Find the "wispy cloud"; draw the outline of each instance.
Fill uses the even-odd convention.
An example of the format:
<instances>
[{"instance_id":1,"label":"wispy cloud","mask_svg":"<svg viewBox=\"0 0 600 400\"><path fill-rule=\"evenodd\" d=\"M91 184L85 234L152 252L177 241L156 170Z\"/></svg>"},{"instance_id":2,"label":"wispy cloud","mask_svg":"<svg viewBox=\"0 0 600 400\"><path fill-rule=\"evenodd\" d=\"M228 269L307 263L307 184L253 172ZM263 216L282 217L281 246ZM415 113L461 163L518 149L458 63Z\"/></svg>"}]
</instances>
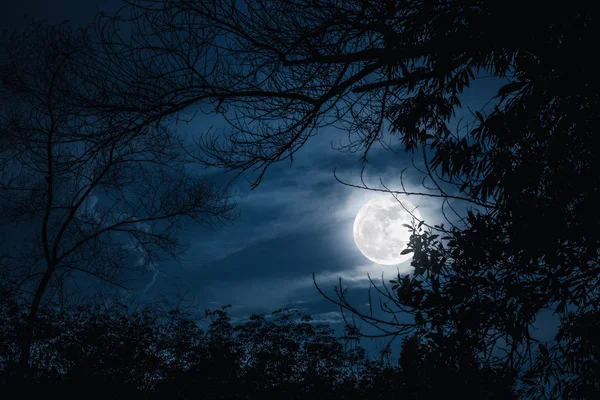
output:
<instances>
[{"instance_id":1,"label":"wispy cloud","mask_svg":"<svg viewBox=\"0 0 600 400\"><path fill-rule=\"evenodd\" d=\"M337 311L332 311L330 312L325 312L316 314L312 316L312 320L307 322L314 324L336 324L343 323L344 321L343 317L341 312Z\"/></svg>"},{"instance_id":2,"label":"wispy cloud","mask_svg":"<svg viewBox=\"0 0 600 400\"><path fill-rule=\"evenodd\" d=\"M137 291L136 295L145 294L155 283L160 271L156 262L152 261L146 249L142 246L132 237L126 237L122 235L125 241L122 247L130 252L135 257L134 267L142 271L150 272L151 276L142 289ZM100 206L100 198L95 195L91 194L85 198L85 200L82 205L77 211L77 217L89 216L97 223L101 224L105 227L111 223L104 220L98 210ZM134 229L148 233L150 230L150 225L146 223L141 223L137 222ZM110 215L113 219L113 222L122 219L130 218L132 215L111 213Z\"/></svg>"},{"instance_id":3,"label":"wispy cloud","mask_svg":"<svg viewBox=\"0 0 600 400\"><path fill-rule=\"evenodd\" d=\"M301 304L306 298L321 297L315 290L311 272L315 270L317 284L329 292L341 279L344 286L363 290L370 286L368 275L378 284L383 277L385 283L399 274L408 274L412 272L409 261L390 267L369 262L359 251L354 242L352 228L357 213L365 203L384 193L352 188L338 183L333 176L333 167L337 165L337 176L349 183L360 184L361 163L350 161L352 155L322 150L309 155L306 148L306 158L299 157L291 168L283 163L273 167L257 189L244 194L238 203L242 219L220 230L195 231L185 265L186 271L199 271L197 283L189 283L201 287L199 296L233 305L236 313L269 312L284 305ZM370 187L381 188L380 178L390 189L401 189L399 174L403 163L410 167L410 162L402 156L388 152L377 152L377 163L370 163L363 173L364 182ZM437 223L443 218L440 213L441 199L411 196L407 199L416 205L427 222ZM407 191L422 192L421 177L413 174L405 176L404 186ZM318 312L327 310L311 303L311 311ZM340 319L332 314L322 318ZM388 168L390 159L397 168Z\"/></svg>"},{"instance_id":4,"label":"wispy cloud","mask_svg":"<svg viewBox=\"0 0 600 400\"><path fill-rule=\"evenodd\" d=\"M410 265L410 259L395 267L385 266L373 263L367 264L359 264L353 268L337 271L330 271L326 270L318 272L315 276L315 280L319 286L325 287L329 287L333 285L339 286L340 279L343 287L358 288L366 288L371 286L369 278L376 284L381 284L383 282L387 284L389 280L396 278L398 274L403 275L410 274L415 270ZM301 280L294 285L297 287L308 287L314 285L312 277Z\"/></svg>"}]
</instances>

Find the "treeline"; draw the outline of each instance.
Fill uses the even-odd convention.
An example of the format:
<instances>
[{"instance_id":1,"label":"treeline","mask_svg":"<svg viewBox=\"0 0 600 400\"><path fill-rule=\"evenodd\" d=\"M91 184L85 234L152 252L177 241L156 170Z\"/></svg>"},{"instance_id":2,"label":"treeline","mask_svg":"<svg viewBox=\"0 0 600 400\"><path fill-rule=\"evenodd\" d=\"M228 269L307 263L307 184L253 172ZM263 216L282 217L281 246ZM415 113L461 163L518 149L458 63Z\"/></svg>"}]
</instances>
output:
<instances>
[{"instance_id":1,"label":"treeline","mask_svg":"<svg viewBox=\"0 0 600 400\"><path fill-rule=\"evenodd\" d=\"M25 326L24 306L16 299L3 296L0 312L0 378L3 392L30 395L76 395L85 397L169 399L261 399L265 398L296 399L330 399L429 398L442 393L456 393L468 398L516 398L512 376L504 370L480 367L473 358L444 355L415 336L406 338L397 361L392 363L370 359L365 350L348 337L337 337L328 325L314 323L310 316L296 310L280 309L269 316L253 314L245 323L233 324L225 307L215 310L205 310L204 325L188 311L158 307L131 307L119 302L78 305L65 309L49 304L41 310L31 354L31 371L24 382L18 379L19 341Z\"/></svg>"}]
</instances>

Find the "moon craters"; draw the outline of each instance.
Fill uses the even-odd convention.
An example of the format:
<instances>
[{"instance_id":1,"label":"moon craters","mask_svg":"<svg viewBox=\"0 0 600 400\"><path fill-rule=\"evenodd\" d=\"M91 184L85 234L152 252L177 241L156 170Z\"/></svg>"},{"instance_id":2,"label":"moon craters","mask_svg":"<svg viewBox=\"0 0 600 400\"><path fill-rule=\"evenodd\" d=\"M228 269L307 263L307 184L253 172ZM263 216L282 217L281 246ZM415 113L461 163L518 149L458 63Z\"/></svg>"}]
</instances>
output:
<instances>
[{"instance_id":1,"label":"moon craters","mask_svg":"<svg viewBox=\"0 0 600 400\"><path fill-rule=\"evenodd\" d=\"M410 233L402 224L409 224L413 219L409 211L417 218L421 219L420 214L411 203L401 199L401 203L392 196L386 196L374 199L363 205L356 217L354 223L354 238L358 248L367 258L374 262L385 265L395 265L409 259L411 255L401 255L402 250L406 249Z\"/></svg>"}]
</instances>

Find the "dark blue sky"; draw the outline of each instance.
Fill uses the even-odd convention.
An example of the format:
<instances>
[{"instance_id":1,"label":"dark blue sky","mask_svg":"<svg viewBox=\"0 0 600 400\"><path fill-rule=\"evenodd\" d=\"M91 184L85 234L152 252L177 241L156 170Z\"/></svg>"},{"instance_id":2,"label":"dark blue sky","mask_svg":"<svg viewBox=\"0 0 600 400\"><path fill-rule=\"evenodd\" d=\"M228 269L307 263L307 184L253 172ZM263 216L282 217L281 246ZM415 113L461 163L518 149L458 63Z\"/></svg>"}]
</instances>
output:
<instances>
[{"instance_id":1,"label":"dark blue sky","mask_svg":"<svg viewBox=\"0 0 600 400\"><path fill-rule=\"evenodd\" d=\"M347 140L347 133L328 128L319 132L296 156L292 165L285 161L272 167L259 187L252 192L243 178L233 186L240 192L239 205L240 218L219 229L188 226L184 237L188 247L181 263L167 262L157 266L160 272L148 271L137 286L147 299L180 290L193 297L200 310L231 304L230 314L235 321L242 321L252 313L268 313L282 307L292 307L313 315L315 320L330 323L338 329L342 327L340 310L324 299L313 287L312 276L314 271L321 287L330 294L339 277L351 288L349 297L359 309L367 311L367 273L378 279L384 271L387 282L396 273L396 267L379 266L366 259L357 248L352 237L353 220L360 207L370 199L381 194L346 187L336 182L332 171L336 166L339 176L350 182L358 182L360 169L359 154L342 153L331 148L331 140ZM46 1L16 1L2 14L2 26L9 29L23 27L32 17L57 22L68 19L75 23L90 22L97 9L114 12L121 2L113 0L101 2L74 0ZM400 188L399 172L410 165L410 158L400 149L398 137L391 137L392 147L399 150L397 154L379 147L372 150L365 174L366 182L377 188L380 177L391 188ZM464 105L477 110L503 82L481 79L463 98ZM418 207L426 222L432 225L443 222L439 199L412 196L408 199ZM199 115L190 125L181 125L182 132L196 134L215 122ZM413 170L405 182L408 191L423 191L420 174ZM217 170L213 176L224 182L229 178ZM466 107L458 117L470 117ZM397 267L406 271L409 267L407 262ZM545 317L540 323L543 327L551 322Z\"/></svg>"}]
</instances>

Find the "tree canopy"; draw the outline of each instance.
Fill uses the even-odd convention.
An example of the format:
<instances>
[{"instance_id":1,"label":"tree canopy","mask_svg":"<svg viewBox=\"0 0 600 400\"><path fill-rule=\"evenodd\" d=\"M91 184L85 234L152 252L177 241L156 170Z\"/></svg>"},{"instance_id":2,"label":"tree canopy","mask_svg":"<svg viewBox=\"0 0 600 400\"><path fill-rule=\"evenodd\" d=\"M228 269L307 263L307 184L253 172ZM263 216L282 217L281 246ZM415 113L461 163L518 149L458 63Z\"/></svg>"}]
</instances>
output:
<instances>
[{"instance_id":1,"label":"tree canopy","mask_svg":"<svg viewBox=\"0 0 600 400\"><path fill-rule=\"evenodd\" d=\"M13 379L18 358L19 332L24 328L26 304L10 296L1 298L0 307L0 389L18 390L24 395L79 395L83 392L112 398L147 399L162 398L191 399L200 396L207 399L261 399L267 397L302 399L378 399L384 396L398 396L419 398L437 395L442 384L446 393L460 393L468 387L472 398L511 398L514 382L501 371L487 370L474 365L470 376L464 376L450 364L439 362L429 347L408 340L398 363L388 364L367 358L364 349L334 335L330 326L315 323L310 316L293 309L279 309L268 315L252 315L246 320L234 324L228 314L227 306L217 309L207 309L203 318L194 317L194 310L186 307L128 306L121 302L80 304L61 309L48 301L40 310L32 354L35 369L25 387L18 387Z\"/></svg>"}]
</instances>

